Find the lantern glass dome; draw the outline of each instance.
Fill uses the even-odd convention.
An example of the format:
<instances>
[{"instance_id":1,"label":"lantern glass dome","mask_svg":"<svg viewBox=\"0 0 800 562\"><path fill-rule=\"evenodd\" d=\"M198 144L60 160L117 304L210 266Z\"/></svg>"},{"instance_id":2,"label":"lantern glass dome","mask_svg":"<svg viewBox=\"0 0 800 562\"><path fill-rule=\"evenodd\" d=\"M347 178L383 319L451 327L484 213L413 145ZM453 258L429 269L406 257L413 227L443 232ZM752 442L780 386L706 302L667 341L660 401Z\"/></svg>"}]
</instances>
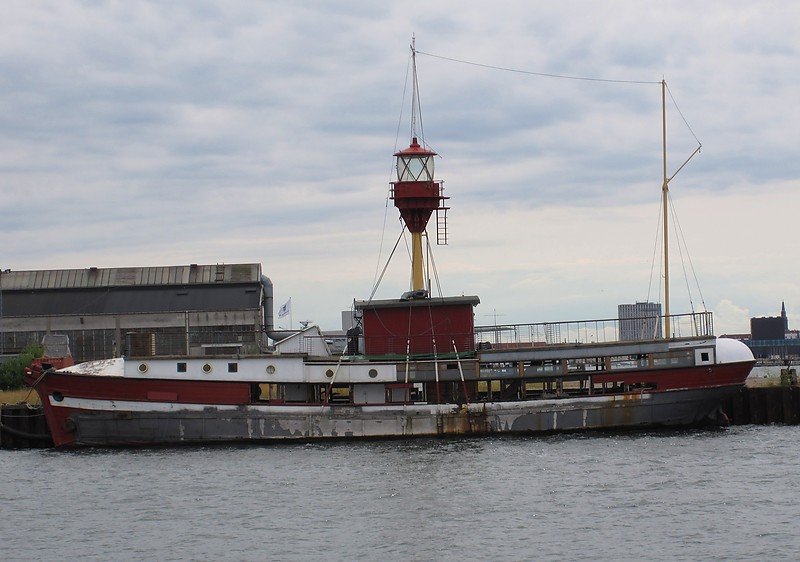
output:
<instances>
[{"instance_id":1,"label":"lantern glass dome","mask_svg":"<svg viewBox=\"0 0 800 562\"><path fill-rule=\"evenodd\" d=\"M414 155L399 155L397 158L397 173L398 181L404 182L409 181L433 181L434 173L434 163L433 156L428 154Z\"/></svg>"}]
</instances>

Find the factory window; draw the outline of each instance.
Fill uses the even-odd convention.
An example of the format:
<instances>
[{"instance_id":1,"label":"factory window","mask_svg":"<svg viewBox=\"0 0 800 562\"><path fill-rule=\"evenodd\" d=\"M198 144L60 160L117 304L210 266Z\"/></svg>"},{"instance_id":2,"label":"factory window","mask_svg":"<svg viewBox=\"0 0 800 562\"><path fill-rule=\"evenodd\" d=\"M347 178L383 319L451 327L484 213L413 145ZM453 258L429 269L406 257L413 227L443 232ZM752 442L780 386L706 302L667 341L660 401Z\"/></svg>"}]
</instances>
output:
<instances>
[{"instance_id":1,"label":"factory window","mask_svg":"<svg viewBox=\"0 0 800 562\"><path fill-rule=\"evenodd\" d=\"M238 363L228 363L228 372L230 373L234 373L238 372Z\"/></svg>"},{"instance_id":2,"label":"factory window","mask_svg":"<svg viewBox=\"0 0 800 562\"><path fill-rule=\"evenodd\" d=\"M178 373L186 373L187 371L187 363L185 362L178 362L176 368Z\"/></svg>"}]
</instances>

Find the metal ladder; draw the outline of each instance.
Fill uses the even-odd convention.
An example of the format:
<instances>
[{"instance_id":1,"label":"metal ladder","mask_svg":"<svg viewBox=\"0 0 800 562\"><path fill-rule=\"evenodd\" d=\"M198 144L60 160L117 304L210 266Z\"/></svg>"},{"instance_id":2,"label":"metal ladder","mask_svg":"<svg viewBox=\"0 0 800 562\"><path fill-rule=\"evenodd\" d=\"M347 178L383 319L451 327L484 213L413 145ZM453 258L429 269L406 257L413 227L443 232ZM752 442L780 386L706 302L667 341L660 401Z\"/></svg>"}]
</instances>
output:
<instances>
[{"instance_id":1,"label":"metal ladder","mask_svg":"<svg viewBox=\"0 0 800 562\"><path fill-rule=\"evenodd\" d=\"M436 209L437 237L437 245L448 245L447 220L447 213L448 207L441 207Z\"/></svg>"}]
</instances>

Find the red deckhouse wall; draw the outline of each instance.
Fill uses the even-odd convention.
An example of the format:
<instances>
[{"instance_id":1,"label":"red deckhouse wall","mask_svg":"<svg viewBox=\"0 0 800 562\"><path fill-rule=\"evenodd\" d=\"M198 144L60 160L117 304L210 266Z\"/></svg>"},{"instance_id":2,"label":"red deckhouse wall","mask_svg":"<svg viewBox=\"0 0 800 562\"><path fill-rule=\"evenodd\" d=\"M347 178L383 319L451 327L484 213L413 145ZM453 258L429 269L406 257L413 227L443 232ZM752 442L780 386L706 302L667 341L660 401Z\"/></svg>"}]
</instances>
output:
<instances>
[{"instance_id":1,"label":"red deckhouse wall","mask_svg":"<svg viewBox=\"0 0 800 562\"><path fill-rule=\"evenodd\" d=\"M408 301L404 307L392 302L392 307L384 307L377 304L363 308L363 320L365 355L383 355L392 354L405 355L410 343L410 354L433 354L435 341L435 352L439 354L454 353L454 344L459 353L474 350L474 319L472 303L442 304L434 300L428 301Z\"/></svg>"}]
</instances>

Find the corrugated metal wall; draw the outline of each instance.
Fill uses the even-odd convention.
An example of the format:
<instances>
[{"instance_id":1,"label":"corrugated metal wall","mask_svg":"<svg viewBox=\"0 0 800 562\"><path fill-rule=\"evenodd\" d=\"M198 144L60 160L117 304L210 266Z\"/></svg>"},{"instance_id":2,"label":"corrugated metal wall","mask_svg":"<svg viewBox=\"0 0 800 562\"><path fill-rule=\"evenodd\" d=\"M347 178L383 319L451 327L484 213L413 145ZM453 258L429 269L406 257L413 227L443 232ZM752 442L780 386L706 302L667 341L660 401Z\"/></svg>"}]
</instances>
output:
<instances>
[{"instance_id":1,"label":"corrugated metal wall","mask_svg":"<svg viewBox=\"0 0 800 562\"><path fill-rule=\"evenodd\" d=\"M108 358L126 353L126 333L137 332L154 334L158 354L182 355L189 349L218 344L242 343L245 348L257 348L261 340L261 264L194 265L179 266L21 271L2 272L1 286L4 296L5 328L13 321L14 331L6 329L0 335L0 348L7 353L19 352L31 343L39 343L47 332L68 335L73 357L78 361Z\"/></svg>"},{"instance_id":2,"label":"corrugated metal wall","mask_svg":"<svg viewBox=\"0 0 800 562\"><path fill-rule=\"evenodd\" d=\"M261 264L244 264L191 265L146 267L68 269L62 270L12 271L2 274L2 290L70 289L114 287L141 285L147 286L166 285L217 284L259 282L261 275Z\"/></svg>"}]
</instances>

